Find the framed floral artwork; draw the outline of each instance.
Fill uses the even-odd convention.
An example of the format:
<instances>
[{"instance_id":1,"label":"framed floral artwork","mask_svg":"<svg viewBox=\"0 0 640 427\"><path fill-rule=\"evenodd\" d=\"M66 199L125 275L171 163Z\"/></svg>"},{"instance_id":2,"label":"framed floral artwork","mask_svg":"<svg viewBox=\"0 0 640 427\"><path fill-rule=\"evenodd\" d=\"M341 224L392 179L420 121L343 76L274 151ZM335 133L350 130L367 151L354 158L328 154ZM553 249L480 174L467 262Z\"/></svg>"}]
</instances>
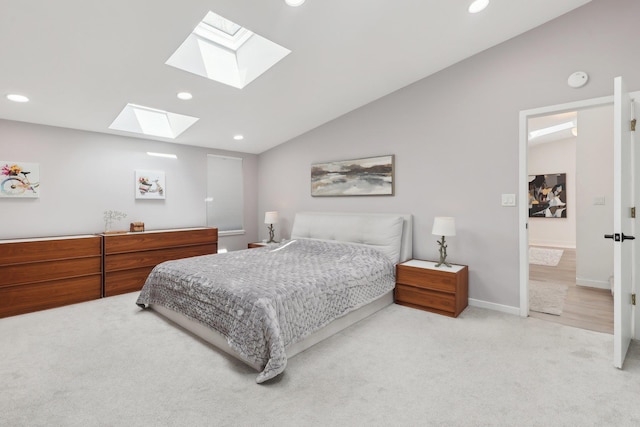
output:
<instances>
[{"instance_id":1,"label":"framed floral artwork","mask_svg":"<svg viewBox=\"0 0 640 427\"><path fill-rule=\"evenodd\" d=\"M135 172L135 189L136 199L166 199L165 173L162 171L137 170Z\"/></svg>"},{"instance_id":2,"label":"framed floral artwork","mask_svg":"<svg viewBox=\"0 0 640 427\"><path fill-rule=\"evenodd\" d=\"M7 161L0 161L0 197L11 198L38 198L40 194L40 188L39 163L34 163Z\"/></svg>"}]
</instances>

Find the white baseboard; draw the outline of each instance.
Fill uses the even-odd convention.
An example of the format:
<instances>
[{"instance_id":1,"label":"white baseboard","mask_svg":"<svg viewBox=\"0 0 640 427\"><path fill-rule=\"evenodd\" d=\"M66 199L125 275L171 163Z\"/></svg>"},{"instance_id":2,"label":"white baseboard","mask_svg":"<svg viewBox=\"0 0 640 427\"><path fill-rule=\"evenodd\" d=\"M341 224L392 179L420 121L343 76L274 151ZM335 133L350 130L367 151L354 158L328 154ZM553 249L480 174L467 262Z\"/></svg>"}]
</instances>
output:
<instances>
[{"instance_id":1,"label":"white baseboard","mask_svg":"<svg viewBox=\"0 0 640 427\"><path fill-rule=\"evenodd\" d=\"M520 315L520 308L518 307L508 306L500 304L474 299L469 298L469 305L471 306L483 308L505 313L515 315Z\"/></svg>"},{"instance_id":2,"label":"white baseboard","mask_svg":"<svg viewBox=\"0 0 640 427\"><path fill-rule=\"evenodd\" d=\"M576 283L577 285L582 286L603 289L611 289L611 286L608 280L606 281L592 280L590 279L576 278Z\"/></svg>"}]
</instances>

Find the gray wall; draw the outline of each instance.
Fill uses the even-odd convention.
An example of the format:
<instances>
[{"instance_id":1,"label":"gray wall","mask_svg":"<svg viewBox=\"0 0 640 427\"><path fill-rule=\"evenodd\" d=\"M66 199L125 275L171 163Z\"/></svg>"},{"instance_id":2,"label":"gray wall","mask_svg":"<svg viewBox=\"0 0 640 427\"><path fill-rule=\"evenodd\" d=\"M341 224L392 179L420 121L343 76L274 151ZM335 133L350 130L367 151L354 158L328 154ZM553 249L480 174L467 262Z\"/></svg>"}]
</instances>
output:
<instances>
[{"instance_id":1,"label":"gray wall","mask_svg":"<svg viewBox=\"0 0 640 427\"><path fill-rule=\"evenodd\" d=\"M245 248L247 242L255 240L257 233L257 156L119 136L0 120L0 161L15 161L40 163L40 197L35 199L0 198L0 239L98 233L104 231L103 211L116 210L127 213L127 218L112 227L127 229L130 222L143 221L147 230L201 226L205 225L206 211L207 153L244 157L245 182L245 235L220 238L220 246L231 250ZM134 173L136 169L160 170L166 173L166 200L135 200ZM178 154L178 160L147 156L146 151Z\"/></svg>"},{"instance_id":2,"label":"gray wall","mask_svg":"<svg viewBox=\"0 0 640 427\"><path fill-rule=\"evenodd\" d=\"M456 216L458 235L449 240L449 256L452 262L470 265L470 298L508 307L519 307L518 209L501 207L501 193L518 193L519 162L518 151L519 111L613 94L613 78L622 74L631 90L640 90L640 55L635 55L640 4L637 0L595 0L590 3L551 22L363 107L260 155L259 164L259 211L279 210L283 219L277 228L287 238L295 212L305 210L409 212L414 215L414 257L426 259L437 259L436 237L430 234L433 218L440 215ZM379 155L396 154L396 196L389 197L312 198L310 194L309 173L311 163ZM588 72L591 80L582 89L572 89L567 84L568 75L579 70Z\"/></svg>"}]
</instances>

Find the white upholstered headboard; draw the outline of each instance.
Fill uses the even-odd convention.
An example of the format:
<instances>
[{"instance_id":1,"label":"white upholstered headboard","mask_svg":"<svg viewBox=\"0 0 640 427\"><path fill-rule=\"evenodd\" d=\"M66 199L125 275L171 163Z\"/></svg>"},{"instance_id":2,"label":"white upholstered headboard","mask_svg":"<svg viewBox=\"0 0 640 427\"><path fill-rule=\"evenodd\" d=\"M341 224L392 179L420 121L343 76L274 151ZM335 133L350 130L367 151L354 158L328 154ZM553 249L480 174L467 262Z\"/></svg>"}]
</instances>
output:
<instances>
[{"instance_id":1,"label":"white upholstered headboard","mask_svg":"<svg viewBox=\"0 0 640 427\"><path fill-rule=\"evenodd\" d=\"M291 234L291 239L308 238L330 240L368 245L380 250L389 256L395 263L405 261L412 258L412 214L362 213L314 212L301 212L296 214Z\"/></svg>"}]
</instances>

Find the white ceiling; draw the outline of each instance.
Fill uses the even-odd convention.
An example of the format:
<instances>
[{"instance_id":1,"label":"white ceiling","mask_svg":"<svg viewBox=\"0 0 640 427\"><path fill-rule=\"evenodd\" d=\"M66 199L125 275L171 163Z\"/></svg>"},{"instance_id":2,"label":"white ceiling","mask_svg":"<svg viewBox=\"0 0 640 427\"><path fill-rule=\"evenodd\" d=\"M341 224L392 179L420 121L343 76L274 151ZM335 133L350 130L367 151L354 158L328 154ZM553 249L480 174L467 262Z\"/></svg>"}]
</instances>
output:
<instances>
[{"instance_id":1,"label":"white ceiling","mask_svg":"<svg viewBox=\"0 0 640 427\"><path fill-rule=\"evenodd\" d=\"M145 137L150 139L251 153L260 153L396 90L535 27L586 3L591 0L493 0L485 11L473 16L466 11L470 0L309 0L298 8L288 7L283 0L202 0L176 1L140 0L60 0L56 1L0 0L0 118L113 134L135 136L107 128L128 102L201 118L198 122L175 140ZM166 65L166 61L209 10L221 15L289 49L293 52L242 90L211 81ZM27 95L32 100L25 104L14 103L4 98L9 92ZM175 97L178 91L193 92L193 101L181 101ZM232 136L239 133L245 135L244 141L234 141Z\"/></svg>"}]
</instances>

